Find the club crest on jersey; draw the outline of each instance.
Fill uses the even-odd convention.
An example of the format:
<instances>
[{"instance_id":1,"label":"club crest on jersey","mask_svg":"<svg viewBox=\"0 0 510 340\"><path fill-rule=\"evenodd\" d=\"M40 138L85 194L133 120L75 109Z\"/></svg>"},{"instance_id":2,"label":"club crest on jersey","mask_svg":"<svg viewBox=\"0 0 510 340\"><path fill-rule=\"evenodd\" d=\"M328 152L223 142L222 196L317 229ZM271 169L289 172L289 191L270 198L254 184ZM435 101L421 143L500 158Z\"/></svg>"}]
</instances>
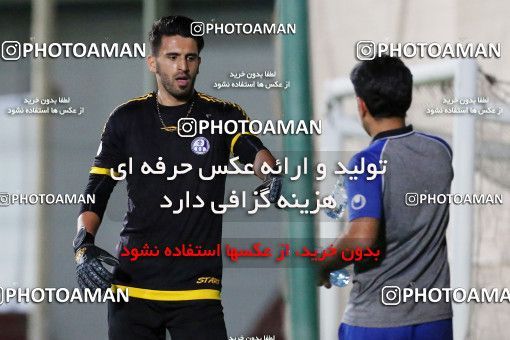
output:
<instances>
[{"instance_id":1,"label":"club crest on jersey","mask_svg":"<svg viewBox=\"0 0 510 340\"><path fill-rule=\"evenodd\" d=\"M207 138L203 137L195 137L191 143L191 149L194 153L198 155L202 155L208 152L210 148L210 143Z\"/></svg>"}]
</instances>

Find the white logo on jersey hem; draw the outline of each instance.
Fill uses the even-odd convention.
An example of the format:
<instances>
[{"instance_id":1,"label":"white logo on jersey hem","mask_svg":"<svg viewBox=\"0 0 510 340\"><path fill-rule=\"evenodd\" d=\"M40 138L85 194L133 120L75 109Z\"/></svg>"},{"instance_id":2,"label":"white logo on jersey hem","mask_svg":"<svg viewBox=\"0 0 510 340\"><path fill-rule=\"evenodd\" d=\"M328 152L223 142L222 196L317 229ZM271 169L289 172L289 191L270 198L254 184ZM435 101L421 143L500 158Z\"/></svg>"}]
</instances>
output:
<instances>
[{"instance_id":1,"label":"white logo on jersey hem","mask_svg":"<svg viewBox=\"0 0 510 340\"><path fill-rule=\"evenodd\" d=\"M355 210L358 210L363 208L366 204L366 197L361 194L357 194L352 198L351 203L351 208Z\"/></svg>"}]
</instances>

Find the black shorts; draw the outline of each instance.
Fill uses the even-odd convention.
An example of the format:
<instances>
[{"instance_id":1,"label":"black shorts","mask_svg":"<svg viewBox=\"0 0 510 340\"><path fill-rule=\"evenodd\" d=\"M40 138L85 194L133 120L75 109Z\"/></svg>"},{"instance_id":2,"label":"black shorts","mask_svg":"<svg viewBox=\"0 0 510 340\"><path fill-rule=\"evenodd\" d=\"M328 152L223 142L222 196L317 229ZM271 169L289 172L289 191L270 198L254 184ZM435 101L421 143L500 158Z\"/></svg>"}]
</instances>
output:
<instances>
[{"instance_id":1,"label":"black shorts","mask_svg":"<svg viewBox=\"0 0 510 340\"><path fill-rule=\"evenodd\" d=\"M116 340L165 340L166 330L170 332L172 340L226 340L227 336L222 306L220 300L202 300L169 302L130 298L129 302L108 302L108 310L109 340Z\"/></svg>"}]
</instances>

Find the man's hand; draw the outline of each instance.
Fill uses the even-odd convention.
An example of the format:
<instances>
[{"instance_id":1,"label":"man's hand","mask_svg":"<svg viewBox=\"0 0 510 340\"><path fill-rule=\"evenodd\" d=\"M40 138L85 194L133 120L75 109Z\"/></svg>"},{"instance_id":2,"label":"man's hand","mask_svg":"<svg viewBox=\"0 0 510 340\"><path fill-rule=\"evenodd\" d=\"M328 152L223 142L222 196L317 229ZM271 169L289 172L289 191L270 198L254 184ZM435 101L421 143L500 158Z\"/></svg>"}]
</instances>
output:
<instances>
[{"instance_id":1,"label":"man's hand","mask_svg":"<svg viewBox=\"0 0 510 340\"><path fill-rule=\"evenodd\" d=\"M113 275L103 266L101 262L114 266L119 264L118 260L115 257L104 250L94 245L94 236L87 232L85 228L81 228L73 242L73 246L75 251L75 258L78 284L82 289L87 288L95 290L95 289L99 288L103 290L110 288L113 280Z\"/></svg>"},{"instance_id":2,"label":"man's hand","mask_svg":"<svg viewBox=\"0 0 510 340\"><path fill-rule=\"evenodd\" d=\"M320 266L318 269L318 286L323 286L328 289L332 287L332 285L330 281L330 271L325 269L324 267Z\"/></svg>"},{"instance_id":3,"label":"man's hand","mask_svg":"<svg viewBox=\"0 0 510 340\"><path fill-rule=\"evenodd\" d=\"M258 186L255 190L259 195L263 192L268 191L267 196L269 203L276 203L280 197L281 193L282 185L282 176L272 174L268 174L262 185Z\"/></svg>"}]
</instances>

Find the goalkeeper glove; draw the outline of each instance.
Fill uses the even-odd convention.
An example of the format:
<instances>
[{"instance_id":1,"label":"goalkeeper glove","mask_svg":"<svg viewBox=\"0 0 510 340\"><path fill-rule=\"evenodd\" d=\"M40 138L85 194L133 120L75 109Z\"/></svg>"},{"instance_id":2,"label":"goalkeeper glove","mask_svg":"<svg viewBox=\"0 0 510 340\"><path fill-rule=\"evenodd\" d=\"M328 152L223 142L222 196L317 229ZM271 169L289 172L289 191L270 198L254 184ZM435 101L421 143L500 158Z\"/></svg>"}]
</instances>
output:
<instances>
[{"instance_id":1,"label":"goalkeeper glove","mask_svg":"<svg viewBox=\"0 0 510 340\"><path fill-rule=\"evenodd\" d=\"M98 288L104 290L111 287L113 276L102 264L103 262L111 266L119 265L118 261L114 256L102 249L94 245L94 236L86 231L83 226L79 231L73 242L75 257L77 277L78 284L82 289L87 288L94 290Z\"/></svg>"},{"instance_id":2,"label":"goalkeeper glove","mask_svg":"<svg viewBox=\"0 0 510 340\"><path fill-rule=\"evenodd\" d=\"M268 191L267 195L268 201L272 203L276 203L280 197L281 193L282 185L282 175L268 174L265 179L263 183L254 190L260 195L263 191L264 192Z\"/></svg>"}]
</instances>

